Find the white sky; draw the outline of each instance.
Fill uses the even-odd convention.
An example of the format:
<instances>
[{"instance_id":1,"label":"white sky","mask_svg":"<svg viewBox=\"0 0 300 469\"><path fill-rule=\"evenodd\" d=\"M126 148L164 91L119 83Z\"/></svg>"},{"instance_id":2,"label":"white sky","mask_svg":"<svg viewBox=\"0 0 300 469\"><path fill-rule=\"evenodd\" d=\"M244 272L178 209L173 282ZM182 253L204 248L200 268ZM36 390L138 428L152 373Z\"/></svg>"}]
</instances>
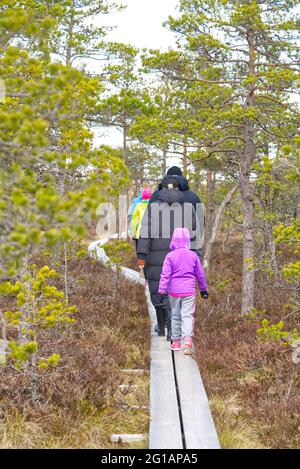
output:
<instances>
[{"instance_id":1,"label":"white sky","mask_svg":"<svg viewBox=\"0 0 300 469\"><path fill-rule=\"evenodd\" d=\"M99 21L99 25L117 26L106 36L106 40L119 42L128 43L140 49L147 48L166 50L170 47L175 46L175 35L162 26L162 23L167 20L168 16L176 13L175 9L178 2L177 0L117 0L117 3L128 6L125 10L111 14L99 17L95 22ZM95 144L106 144L114 147L122 145L122 136L120 132L112 129L106 130L101 129L95 131Z\"/></svg>"},{"instance_id":2,"label":"white sky","mask_svg":"<svg viewBox=\"0 0 300 469\"><path fill-rule=\"evenodd\" d=\"M171 15L175 14L175 8L178 2L177 0L117 0L120 4L128 6L123 11L108 15L105 19L105 23L112 26L116 24L117 28L108 34L108 39L125 43L129 43L139 48L157 48L166 49L175 43L174 34L169 31L161 25ZM102 16L101 21L104 21Z\"/></svg>"},{"instance_id":3,"label":"white sky","mask_svg":"<svg viewBox=\"0 0 300 469\"><path fill-rule=\"evenodd\" d=\"M167 20L168 16L172 15L176 16L176 8L180 0L115 0L116 2L128 6L125 10L111 14L99 16L95 21L95 23L99 22L99 25L117 26L105 37L109 40L131 44L140 49L147 48L166 50L171 46L175 46L175 35L162 26L162 23ZM106 144L114 147L122 145L122 136L120 132L111 129L107 130L95 130L95 144ZM296 92L291 99L299 100L299 92Z\"/></svg>"}]
</instances>

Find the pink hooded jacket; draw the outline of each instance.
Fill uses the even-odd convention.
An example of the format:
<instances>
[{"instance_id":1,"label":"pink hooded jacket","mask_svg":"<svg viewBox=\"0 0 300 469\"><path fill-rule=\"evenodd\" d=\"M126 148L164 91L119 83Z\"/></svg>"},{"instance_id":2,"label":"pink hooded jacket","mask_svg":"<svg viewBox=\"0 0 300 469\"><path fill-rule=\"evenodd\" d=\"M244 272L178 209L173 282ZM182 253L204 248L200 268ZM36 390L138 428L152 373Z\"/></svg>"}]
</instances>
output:
<instances>
[{"instance_id":1,"label":"pink hooded jacket","mask_svg":"<svg viewBox=\"0 0 300 469\"><path fill-rule=\"evenodd\" d=\"M196 253L190 250L190 234L188 228L175 228L170 246L172 251L166 256L161 274L159 288L159 293L163 294L167 293L173 296L183 297L185 296L196 295L195 280L196 277L201 292L206 290L206 283L205 274L199 258Z\"/></svg>"}]
</instances>

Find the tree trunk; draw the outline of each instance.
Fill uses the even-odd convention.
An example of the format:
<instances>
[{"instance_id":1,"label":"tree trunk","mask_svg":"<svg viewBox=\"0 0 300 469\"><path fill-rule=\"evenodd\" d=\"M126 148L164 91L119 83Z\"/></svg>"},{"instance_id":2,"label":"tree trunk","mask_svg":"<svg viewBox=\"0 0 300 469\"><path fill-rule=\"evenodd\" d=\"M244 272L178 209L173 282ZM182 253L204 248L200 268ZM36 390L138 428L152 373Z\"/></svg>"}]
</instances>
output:
<instances>
[{"instance_id":1,"label":"tree trunk","mask_svg":"<svg viewBox=\"0 0 300 469\"><path fill-rule=\"evenodd\" d=\"M1 310L0 311L0 360L0 366L6 364L6 360L7 346L8 342L7 341L6 322L5 318Z\"/></svg>"},{"instance_id":2,"label":"tree trunk","mask_svg":"<svg viewBox=\"0 0 300 469\"><path fill-rule=\"evenodd\" d=\"M211 236L214 222L214 216L215 208L214 204L215 186L215 176L213 171L209 170L207 172L207 187L206 208L205 225L204 242L204 246L206 246Z\"/></svg>"},{"instance_id":3,"label":"tree trunk","mask_svg":"<svg viewBox=\"0 0 300 469\"><path fill-rule=\"evenodd\" d=\"M187 144L188 143L184 142L183 147L183 174L186 175L187 173Z\"/></svg>"},{"instance_id":4,"label":"tree trunk","mask_svg":"<svg viewBox=\"0 0 300 469\"><path fill-rule=\"evenodd\" d=\"M265 252L269 253L270 259L270 264L273 270L275 283L278 283L279 279L279 270L277 262L276 253L276 249L273 234L273 222L265 216L264 225L264 236ZM272 213L273 209L273 205L272 200L270 186L266 184L264 188L265 210L269 213Z\"/></svg>"},{"instance_id":5,"label":"tree trunk","mask_svg":"<svg viewBox=\"0 0 300 469\"><path fill-rule=\"evenodd\" d=\"M226 195L223 200L217 211L215 219L213 225L210 238L206 246L205 253L203 261L203 266L206 270L208 272L210 264L210 258L212 250L213 245L215 241L217 235L218 229L220 225L223 213L226 206L231 200L238 187L237 183Z\"/></svg>"},{"instance_id":6,"label":"tree trunk","mask_svg":"<svg viewBox=\"0 0 300 469\"><path fill-rule=\"evenodd\" d=\"M38 407L39 405L38 379L37 368L37 360L36 353L32 353L34 354L31 354L30 362L28 368L28 374L30 382L31 399L34 407Z\"/></svg>"},{"instance_id":7,"label":"tree trunk","mask_svg":"<svg viewBox=\"0 0 300 469\"><path fill-rule=\"evenodd\" d=\"M165 149L163 149L162 160L162 176L164 177L166 175L167 169L167 150Z\"/></svg>"},{"instance_id":8,"label":"tree trunk","mask_svg":"<svg viewBox=\"0 0 300 469\"><path fill-rule=\"evenodd\" d=\"M243 219L243 263L242 286L242 303L241 310L242 314L248 313L254 307L254 269L250 269L248 264L250 260L254 260L254 215L255 211L254 206L254 198L253 189L251 186L249 175L250 169L247 171L245 163L240 175L240 189L242 201Z\"/></svg>"},{"instance_id":9,"label":"tree trunk","mask_svg":"<svg viewBox=\"0 0 300 469\"><path fill-rule=\"evenodd\" d=\"M65 295L65 299L67 306L69 303L69 295L68 276L68 265L67 250L67 246L66 242L63 243L64 259L64 277Z\"/></svg>"},{"instance_id":10,"label":"tree trunk","mask_svg":"<svg viewBox=\"0 0 300 469\"><path fill-rule=\"evenodd\" d=\"M201 184L202 180L201 168L201 164L199 163L195 163L194 168L194 188L197 193L200 193L202 188Z\"/></svg>"},{"instance_id":11,"label":"tree trunk","mask_svg":"<svg viewBox=\"0 0 300 469\"><path fill-rule=\"evenodd\" d=\"M21 314L20 321L17 327L18 337L20 344L25 344L28 340L28 330L30 327L30 305L28 306L27 300L20 308ZM20 268L19 273L19 278L21 282L23 276L28 276L29 272L29 268L28 255L26 255ZM30 285L26 279L26 288L30 290Z\"/></svg>"},{"instance_id":12,"label":"tree trunk","mask_svg":"<svg viewBox=\"0 0 300 469\"><path fill-rule=\"evenodd\" d=\"M70 20L68 31L68 39L66 53L66 65L69 66L71 65L72 51L73 30L74 26L74 21L73 16Z\"/></svg>"},{"instance_id":13,"label":"tree trunk","mask_svg":"<svg viewBox=\"0 0 300 469\"><path fill-rule=\"evenodd\" d=\"M255 212L254 197L254 193L250 179L251 165L255 157L256 152L254 140L255 135L254 120L246 115L244 122L244 151L241 158L239 181L240 191L242 200L243 222L243 262L242 285L242 296L241 313L244 314L250 312L254 305L254 269L249 267L249 261L253 261L254 257L254 216ZM247 39L249 47L249 52L248 75L250 78L255 76L255 54L254 33L250 29L247 34ZM250 82L247 86L247 96L245 110L246 112L255 106L255 82Z\"/></svg>"},{"instance_id":14,"label":"tree trunk","mask_svg":"<svg viewBox=\"0 0 300 469\"><path fill-rule=\"evenodd\" d=\"M125 165L127 162L127 127L126 123L124 123L123 128L123 158Z\"/></svg>"}]
</instances>

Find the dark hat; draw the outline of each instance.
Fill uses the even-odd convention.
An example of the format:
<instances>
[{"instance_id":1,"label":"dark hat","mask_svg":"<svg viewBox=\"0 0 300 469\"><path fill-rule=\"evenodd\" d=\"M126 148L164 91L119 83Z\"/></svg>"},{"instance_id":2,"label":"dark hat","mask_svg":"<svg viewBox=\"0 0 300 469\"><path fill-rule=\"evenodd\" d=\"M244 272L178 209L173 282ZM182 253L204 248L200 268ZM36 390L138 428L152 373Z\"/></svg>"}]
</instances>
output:
<instances>
[{"instance_id":1,"label":"dark hat","mask_svg":"<svg viewBox=\"0 0 300 469\"><path fill-rule=\"evenodd\" d=\"M176 166L172 166L172 167L168 169L167 174L167 175L174 176L182 176L182 172L180 168Z\"/></svg>"}]
</instances>

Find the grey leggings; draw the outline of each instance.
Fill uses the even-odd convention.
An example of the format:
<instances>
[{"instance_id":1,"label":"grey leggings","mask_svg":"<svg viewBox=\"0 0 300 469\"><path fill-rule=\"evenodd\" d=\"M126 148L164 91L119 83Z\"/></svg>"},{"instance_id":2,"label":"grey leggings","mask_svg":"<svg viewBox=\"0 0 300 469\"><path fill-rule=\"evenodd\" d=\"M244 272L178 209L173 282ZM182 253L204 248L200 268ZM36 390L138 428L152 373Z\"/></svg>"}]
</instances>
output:
<instances>
[{"instance_id":1,"label":"grey leggings","mask_svg":"<svg viewBox=\"0 0 300 469\"><path fill-rule=\"evenodd\" d=\"M187 337L193 337L194 333L194 319L196 300L196 296L178 297L170 296L169 294L169 299L172 310L172 340L176 340Z\"/></svg>"}]
</instances>

